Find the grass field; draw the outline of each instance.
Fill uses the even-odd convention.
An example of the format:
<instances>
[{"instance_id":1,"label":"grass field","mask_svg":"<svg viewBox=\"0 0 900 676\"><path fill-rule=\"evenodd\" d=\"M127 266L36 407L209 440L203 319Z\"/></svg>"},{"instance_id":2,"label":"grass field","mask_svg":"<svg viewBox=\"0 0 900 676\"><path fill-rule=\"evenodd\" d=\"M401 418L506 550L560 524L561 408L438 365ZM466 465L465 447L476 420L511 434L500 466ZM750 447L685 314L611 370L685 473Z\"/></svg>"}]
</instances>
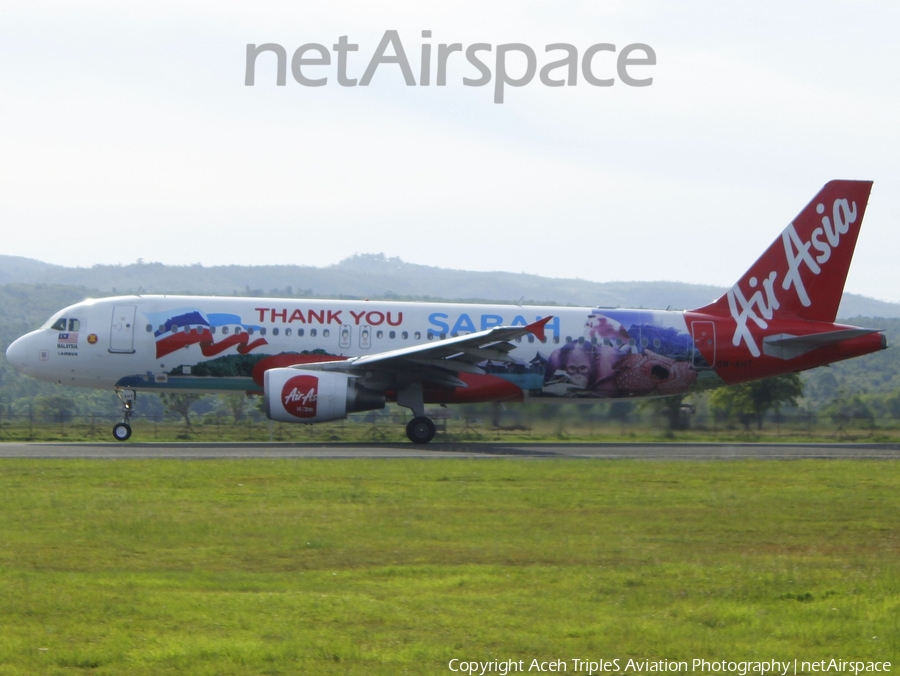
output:
<instances>
[{"instance_id":1,"label":"grass field","mask_svg":"<svg viewBox=\"0 0 900 676\"><path fill-rule=\"evenodd\" d=\"M414 461L56 461L6 460L0 469L0 675L69 674L449 674L448 660L591 659L863 659L900 661L900 466L890 462L835 461L682 463L619 461L438 460Z\"/></svg>"}]
</instances>

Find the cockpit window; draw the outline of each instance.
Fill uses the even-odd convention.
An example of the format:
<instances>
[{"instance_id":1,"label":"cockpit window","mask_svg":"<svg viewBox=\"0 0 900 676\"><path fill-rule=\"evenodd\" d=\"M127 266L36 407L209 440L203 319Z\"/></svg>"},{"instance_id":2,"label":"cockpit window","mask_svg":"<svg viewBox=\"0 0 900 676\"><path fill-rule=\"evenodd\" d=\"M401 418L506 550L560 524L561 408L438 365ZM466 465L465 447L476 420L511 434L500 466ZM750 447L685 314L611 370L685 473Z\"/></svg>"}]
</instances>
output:
<instances>
[{"instance_id":1,"label":"cockpit window","mask_svg":"<svg viewBox=\"0 0 900 676\"><path fill-rule=\"evenodd\" d=\"M73 318L60 318L50 326L51 330L60 331L76 332L80 330L80 320Z\"/></svg>"}]
</instances>

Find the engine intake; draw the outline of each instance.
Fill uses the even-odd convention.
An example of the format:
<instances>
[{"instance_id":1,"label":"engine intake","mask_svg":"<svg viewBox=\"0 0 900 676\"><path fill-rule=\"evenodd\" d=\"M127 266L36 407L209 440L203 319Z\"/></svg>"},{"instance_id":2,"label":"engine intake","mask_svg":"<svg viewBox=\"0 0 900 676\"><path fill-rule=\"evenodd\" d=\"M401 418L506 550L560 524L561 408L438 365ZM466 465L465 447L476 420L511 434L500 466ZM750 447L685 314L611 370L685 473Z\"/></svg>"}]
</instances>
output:
<instances>
[{"instance_id":1,"label":"engine intake","mask_svg":"<svg viewBox=\"0 0 900 676\"><path fill-rule=\"evenodd\" d=\"M385 408L385 393L361 387L358 378L344 374L313 371L290 368L268 369L264 375L264 391L267 418L281 422L304 423L323 422L345 418L349 413Z\"/></svg>"}]
</instances>

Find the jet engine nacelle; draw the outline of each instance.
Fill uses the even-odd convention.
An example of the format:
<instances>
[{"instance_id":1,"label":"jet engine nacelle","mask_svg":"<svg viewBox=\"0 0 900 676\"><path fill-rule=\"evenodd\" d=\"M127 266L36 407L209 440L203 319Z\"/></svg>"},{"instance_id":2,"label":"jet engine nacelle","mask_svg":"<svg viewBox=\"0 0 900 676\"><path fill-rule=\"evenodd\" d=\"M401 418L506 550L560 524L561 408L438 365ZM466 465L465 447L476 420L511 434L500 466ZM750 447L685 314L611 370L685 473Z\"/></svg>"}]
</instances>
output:
<instances>
[{"instance_id":1,"label":"jet engine nacelle","mask_svg":"<svg viewBox=\"0 0 900 676\"><path fill-rule=\"evenodd\" d=\"M324 422L344 418L350 413L385 408L385 393L363 388L357 378L344 374L302 370L291 368L268 369L264 375L264 391L267 418L281 422L304 423Z\"/></svg>"}]
</instances>

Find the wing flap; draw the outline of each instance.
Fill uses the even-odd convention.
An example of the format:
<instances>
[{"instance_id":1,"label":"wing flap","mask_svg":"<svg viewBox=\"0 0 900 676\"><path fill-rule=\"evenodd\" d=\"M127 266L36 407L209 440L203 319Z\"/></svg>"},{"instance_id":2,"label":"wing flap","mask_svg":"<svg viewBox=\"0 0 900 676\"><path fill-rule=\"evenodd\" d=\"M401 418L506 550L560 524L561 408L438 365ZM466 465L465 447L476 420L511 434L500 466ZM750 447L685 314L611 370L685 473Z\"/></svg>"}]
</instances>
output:
<instances>
[{"instance_id":1,"label":"wing flap","mask_svg":"<svg viewBox=\"0 0 900 676\"><path fill-rule=\"evenodd\" d=\"M437 368L459 372L482 375L486 371L466 361L456 360L424 359L409 359L409 362L417 365Z\"/></svg>"}]
</instances>

